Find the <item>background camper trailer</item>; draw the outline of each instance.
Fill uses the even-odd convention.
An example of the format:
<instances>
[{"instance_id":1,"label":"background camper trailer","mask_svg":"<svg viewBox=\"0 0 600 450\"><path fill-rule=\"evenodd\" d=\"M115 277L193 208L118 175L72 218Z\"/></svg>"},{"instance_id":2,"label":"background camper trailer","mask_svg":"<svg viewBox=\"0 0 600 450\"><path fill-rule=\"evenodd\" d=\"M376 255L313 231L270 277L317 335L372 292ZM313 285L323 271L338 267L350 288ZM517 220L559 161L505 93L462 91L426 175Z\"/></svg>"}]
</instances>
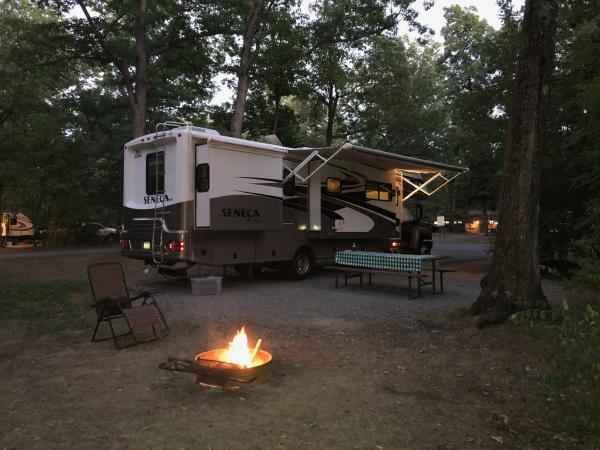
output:
<instances>
[{"instance_id":1,"label":"background camper trailer","mask_svg":"<svg viewBox=\"0 0 600 450\"><path fill-rule=\"evenodd\" d=\"M35 228L30 218L21 213L16 213L2 212L0 220L0 234L2 245L15 245L22 241L33 241L35 237Z\"/></svg>"},{"instance_id":2,"label":"background camper trailer","mask_svg":"<svg viewBox=\"0 0 600 450\"><path fill-rule=\"evenodd\" d=\"M353 247L382 251L401 246L401 224L415 219L405 211L404 201L419 191L430 195L465 169L346 144L338 147L293 149L281 146L221 136L216 131L189 126L183 126L140 137L126 144L124 150L124 230L121 236L122 254L156 266L167 274L197 264L220 266L232 265L241 270L259 266L283 266L292 278L303 278L313 266L331 260L336 251ZM417 242L414 247L425 252L428 247ZM420 239L408 233L407 239Z\"/></svg>"}]
</instances>

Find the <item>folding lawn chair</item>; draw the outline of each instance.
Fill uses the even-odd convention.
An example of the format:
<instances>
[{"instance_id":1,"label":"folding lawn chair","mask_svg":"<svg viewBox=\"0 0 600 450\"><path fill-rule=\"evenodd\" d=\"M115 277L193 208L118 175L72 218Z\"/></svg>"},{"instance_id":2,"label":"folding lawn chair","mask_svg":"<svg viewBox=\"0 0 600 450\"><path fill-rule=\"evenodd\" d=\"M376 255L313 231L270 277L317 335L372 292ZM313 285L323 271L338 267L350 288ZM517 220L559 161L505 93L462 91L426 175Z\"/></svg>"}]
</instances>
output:
<instances>
[{"instance_id":1,"label":"folding lawn chair","mask_svg":"<svg viewBox=\"0 0 600 450\"><path fill-rule=\"evenodd\" d=\"M93 307L96 311L97 317L97 323L91 341L96 342L110 339L114 339L115 347L119 349L145 342L149 342L168 335L170 330L166 321L153 296L148 291L134 297L130 297L122 266L117 262L104 262L89 265L87 269L93 297ZM111 332L111 336L99 339L95 338L101 322L107 322ZM126 333L116 334L113 325L113 321L123 319L129 329ZM152 329L153 337L145 339L139 339L135 332L136 329L149 327ZM121 346L118 345L118 338L129 335L133 338L133 343ZM156 331L156 325L161 325L164 329L164 334L158 335ZM135 300L142 300L140 304L134 305Z\"/></svg>"}]
</instances>

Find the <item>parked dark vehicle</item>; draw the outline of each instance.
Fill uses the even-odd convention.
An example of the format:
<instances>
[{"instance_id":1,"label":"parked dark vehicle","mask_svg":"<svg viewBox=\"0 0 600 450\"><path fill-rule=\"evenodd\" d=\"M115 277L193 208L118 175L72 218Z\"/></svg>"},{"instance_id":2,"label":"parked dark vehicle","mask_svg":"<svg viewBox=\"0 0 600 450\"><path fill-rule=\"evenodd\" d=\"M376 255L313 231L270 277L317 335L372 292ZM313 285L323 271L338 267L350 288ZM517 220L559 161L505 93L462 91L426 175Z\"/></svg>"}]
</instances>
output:
<instances>
[{"instance_id":1,"label":"parked dark vehicle","mask_svg":"<svg viewBox=\"0 0 600 450\"><path fill-rule=\"evenodd\" d=\"M422 222L422 205L416 204L416 214L413 220L403 222L401 226L401 241L393 240L390 250L396 252L414 254L430 254L433 245L432 238L432 231L430 226Z\"/></svg>"}]
</instances>

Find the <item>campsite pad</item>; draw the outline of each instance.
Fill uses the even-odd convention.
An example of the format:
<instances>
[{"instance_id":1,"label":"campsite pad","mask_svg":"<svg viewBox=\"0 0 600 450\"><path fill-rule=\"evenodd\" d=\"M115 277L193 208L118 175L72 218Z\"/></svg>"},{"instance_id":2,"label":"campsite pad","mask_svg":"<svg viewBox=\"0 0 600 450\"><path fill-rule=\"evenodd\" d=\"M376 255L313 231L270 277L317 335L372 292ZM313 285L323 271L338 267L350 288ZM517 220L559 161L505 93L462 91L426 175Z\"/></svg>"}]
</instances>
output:
<instances>
[{"instance_id":1,"label":"campsite pad","mask_svg":"<svg viewBox=\"0 0 600 450\"><path fill-rule=\"evenodd\" d=\"M0 423L0 448L331 448L410 449L495 448L545 447L549 444L536 441L546 423L546 401L539 391L537 380L545 370L542 343L511 325L477 330L465 310L476 296L485 263L461 263L461 272L448 278L445 294L409 300L403 282L380 276L377 285L362 289L334 289L331 273L321 272L304 281L291 282L275 272L246 283L232 275L223 281L223 294L196 300L190 293L189 282L170 282L153 273L145 276L140 262L123 260L133 291L136 285L156 289L158 301L170 322L172 333L167 339L116 352L109 341L95 344L88 342L92 332L93 312L85 308L86 317L74 317L75 326L48 327L42 323L0 323L0 397L4 413ZM160 370L157 365L171 354L192 354L225 345L239 326L245 325L252 341L261 336L264 349L273 354L273 377L265 384L233 392L203 390L195 385L193 375ZM85 280L85 265L98 260L121 260L115 255L100 254L20 259L18 267L9 260L0 260L1 271L11 267L16 279L28 280L32 272L41 280L74 279ZM74 302L88 302L88 293L83 289ZM560 290L550 285L549 294L560 299Z\"/></svg>"}]
</instances>

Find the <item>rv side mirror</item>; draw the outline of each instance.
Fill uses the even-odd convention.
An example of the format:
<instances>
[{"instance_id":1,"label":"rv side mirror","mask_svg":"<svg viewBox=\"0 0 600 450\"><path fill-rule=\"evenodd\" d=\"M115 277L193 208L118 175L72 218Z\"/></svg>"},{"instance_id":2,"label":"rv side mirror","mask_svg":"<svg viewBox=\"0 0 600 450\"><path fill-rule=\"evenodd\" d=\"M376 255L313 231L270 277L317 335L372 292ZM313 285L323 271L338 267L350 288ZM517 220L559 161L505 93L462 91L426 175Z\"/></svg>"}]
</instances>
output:
<instances>
[{"instance_id":1,"label":"rv side mirror","mask_svg":"<svg viewBox=\"0 0 600 450\"><path fill-rule=\"evenodd\" d=\"M197 192L208 192L210 184L209 181L209 164L205 163L200 164L196 167L195 182Z\"/></svg>"}]
</instances>

